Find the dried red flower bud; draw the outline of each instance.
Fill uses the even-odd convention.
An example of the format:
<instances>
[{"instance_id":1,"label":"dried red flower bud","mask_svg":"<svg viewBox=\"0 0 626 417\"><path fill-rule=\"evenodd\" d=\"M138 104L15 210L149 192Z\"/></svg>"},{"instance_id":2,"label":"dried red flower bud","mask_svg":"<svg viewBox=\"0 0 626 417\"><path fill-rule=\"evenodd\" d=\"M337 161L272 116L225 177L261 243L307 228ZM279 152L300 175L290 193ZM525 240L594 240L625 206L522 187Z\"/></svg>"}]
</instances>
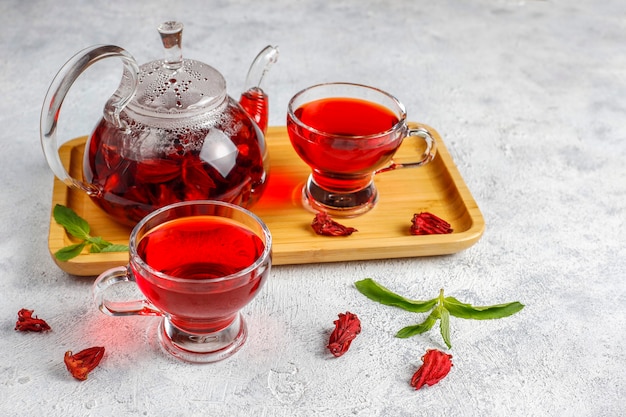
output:
<instances>
[{"instance_id":1,"label":"dried red flower bud","mask_svg":"<svg viewBox=\"0 0 626 417\"><path fill-rule=\"evenodd\" d=\"M411 234L416 235L445 234L453 233L453 231L450 224L444 220L428 212L422 212L414 215L411 221L412 225L410 229Z\"/></svg>"},{"instance_id":2,"label":"dried red flower bud","mask_svg":"<svg viewBox=\"0 0 626 417\"><path fill-rule=\"evenodd\" d=\"M314 230L318 235L335 236L348 236L357 231L355 228L342 225L333 220L327 213L323 212L318 212L315 217L311 225Z\"/></svg>"},{"instance_id":3,"label":"dried red flower bud","mask_svg":"<svg viewBox=\"0 0 626 417\"><path fill-rule=\"evenodd\" d=\"M422 358L423 364L412 377L411 381L411 385L417 390L421 388L425 385L431 386L437 383L447 375L453 365L451 361L452 356L438 350L430 349Z\"/></svg>"},{"instance_id":4,"label":"dried red flower bud","mask_svg":"<svg viewBox=\"0 0 626 417\"><path fill-rule=\"evenodd\" d=\"M33 317L32 314L34 310L22 309L18 313L18 319L16 323L15 330L21 331L25 331L40 332L51 330L51 327L42 319L37 318L37 316Z\"/></svg>"},{"instance_id":5,"label":"dried red flower bud","mask_svg":"<svg viewBox=\"0 0 626 417\"><path fill-rule=\"evenodd\" d=\"M163 183L175 179L180 175L181 167L178 162L164 159L145 159L139 165L138 163L135 171L135 175L137 182L155 184Z\"/></svg>"},{"instance_id":6,"label":"dried red flower bud","mask_svg":"<svg viewBox=\"0 0 626 417\"><path fill-rule=\"evenodd\" d=\"M105 352L105 347L91 347L74 354L70 350L65 353L64 361L67 368L74 378L82 381L87 379L88 375L100 362Z\"/></svg>"},{"instance_id":7,"label":"dried red flower bud","mask_svg":"<svg viewBox=\"0 0 626 417\"><path fill-rule=\"evenodd\" d=\"M330 336L329 343L327 347L334 356L337 357L342 356L349 348L352 342L361 331L361 326L359 318L354 313L346 312L345 314L341 313L338 314L339 319L334 321L335 327Z\"/></svg>"}]
</instances>

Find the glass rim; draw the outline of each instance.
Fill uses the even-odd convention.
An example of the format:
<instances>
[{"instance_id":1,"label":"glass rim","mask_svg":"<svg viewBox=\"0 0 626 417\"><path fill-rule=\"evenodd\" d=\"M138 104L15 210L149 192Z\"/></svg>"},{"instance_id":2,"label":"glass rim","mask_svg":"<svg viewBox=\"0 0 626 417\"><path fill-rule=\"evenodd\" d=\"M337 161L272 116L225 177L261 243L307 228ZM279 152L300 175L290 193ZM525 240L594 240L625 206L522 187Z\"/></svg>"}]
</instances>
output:
<instances>
[{"instance_id":1,"label":"glass rim","mask_svg":"<svg viewBox=\"0 0 626 417\"><path fill-rule=\"evenodd\" d=\"M335 138L340 138L343 140L360 140L385 136L404 127L406 123L407 116L405 106L393 95L381 89L363 84L346 82L330 82L312 85L299 91L292 97L288 103L288 116L294 123L301 127L318 135ZM311 90L330 86L338 86L352 88L360 88L375 92L391 100L397 107L400 113L398 122L390 128L384 131L366 135L351 135L330 133L313 127L305 123L295 115L294 103L303 95ZM351 98L346 95L336 94L329 94L326 98L336 97ZM303 102L298 108L305 104ZM366 98L361 100L369 101Z\"/></svg>"},{"instance_id":2,"label":"glass rim","mask_svg":"<svg viewBox=\"0 0 626 417\"><path fill-rule=\"evenodd\" d=\"M133 229L130 235L129 242L129 253L130 255L129 264L136 263L141 268L148 271L151 275L169 281L181 283L208 284L227 281L236 279L246 275L260 266L264 263L271 257L272 249L272 236L268 227L257 215L242 207L234 204L215 200L194 200L174 203L158 209L145 216ZM231 274L216 278L194 279L178 277L167 274L157 270L147 263L137 252L137 237L140 231L152 220L156 217L168 211L171 211L181 207L194 205L211 206L219 206L231 209L239 212L249 217L257 223L261 228L265 240L263 253L257 257L255 261L246 267ZM195 215L180 217L181 218L195 217ZM155 227L151 227L147 232ZM162 222L159 225L166 223Z\"/></svg>"}]
</instances>

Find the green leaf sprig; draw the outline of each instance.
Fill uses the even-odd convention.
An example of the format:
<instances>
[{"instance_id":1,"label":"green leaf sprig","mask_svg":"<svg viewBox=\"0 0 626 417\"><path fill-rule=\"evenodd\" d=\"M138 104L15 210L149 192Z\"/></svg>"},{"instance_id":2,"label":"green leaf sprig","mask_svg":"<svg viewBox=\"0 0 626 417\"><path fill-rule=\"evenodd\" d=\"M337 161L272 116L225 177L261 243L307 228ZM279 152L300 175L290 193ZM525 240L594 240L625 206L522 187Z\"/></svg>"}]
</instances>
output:
<instances>
[{"instance_id":1,"label":"green leaf sprig","mask_svg":"<svg viewBox=\"0 0 626 417\"><path fill-rule=\"evenodd\" d=\"M122 252L130 250L127 245L118 244L114 244L105 240L101 237L92 237L90 234L90 227L88 223L71 209L60 204L56 204L53 210L53 216L56 222L65 228L68 233L74 237L80 240L80 242L59 249L54 255L59 261L66 261L79 255L86 246L90 245L89 253L114 252Z\"/></svg>"},{"instance_id":2,"label":"green leaf sprig","mask_svg":"<svg viewBox=\"0 0 626 417\"><path fill-rule=\"evenodd\" d=\"M396 337L405 338L424 333L432 328L439 319L440 323L440 332L445 343L448 348L452 347L450 339L450 316L468 319L484 320L489 319L497 319L509 316L516 313L525 306L518 302L486 306L474 306L462 302L451 296L444 297L444 292L442 288L438 297L426 301L408 299L389 290L368 277L355 283L356 288L364 295L370 299L385 305L393 306L410 312L423 313L430 311L430 313L422 323L402 328L396 333Z\"/></svg>"}]
</instances>

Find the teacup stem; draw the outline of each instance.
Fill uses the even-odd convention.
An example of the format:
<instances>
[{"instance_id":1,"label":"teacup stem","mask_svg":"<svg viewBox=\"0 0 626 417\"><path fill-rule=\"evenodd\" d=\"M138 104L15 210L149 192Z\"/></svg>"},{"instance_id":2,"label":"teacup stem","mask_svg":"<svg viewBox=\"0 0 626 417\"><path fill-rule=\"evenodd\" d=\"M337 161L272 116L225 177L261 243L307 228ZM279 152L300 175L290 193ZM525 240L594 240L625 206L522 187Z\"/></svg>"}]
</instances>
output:
<instances>
[{"instance_id":1,"label":"teacup stem","mask_svg":"<svg viewBox=\"0 0 626 417\"><path fill-rule=\"evenodd\" d=\"M322 211L336 217L353 217L361 215L369 211L374 207L378 200L378 192L372 180L366 187L356 191L347 192L329 191L321 187L316 183L311 175L302 190L302 197L303 205L308 209L314 212Z\"/></svg>"}]
</instances>

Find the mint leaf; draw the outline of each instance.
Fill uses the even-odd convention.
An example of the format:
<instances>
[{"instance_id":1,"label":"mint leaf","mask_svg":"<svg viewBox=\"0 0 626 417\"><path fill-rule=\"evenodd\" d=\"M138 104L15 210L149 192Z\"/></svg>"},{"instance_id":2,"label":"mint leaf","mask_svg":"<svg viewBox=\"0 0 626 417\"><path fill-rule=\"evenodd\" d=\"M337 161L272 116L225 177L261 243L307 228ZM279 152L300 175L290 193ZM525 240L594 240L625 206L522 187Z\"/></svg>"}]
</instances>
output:
<instances>
[{"instance_id":1,"label":"mint leaf","mask_svg":"<svg viewBox=\"0 0 626 417\"><path fill-rule=\"evenodd\" d=\"M367 279L355 282L356 288L364 295L372 300L382 304L397 307L408 311L420 313L432 310L428 317L420 324L404 327L397 332L396 337L406 338L429 331L439 319L440 321L440 333L447 347L451 349L450 326L450 316L468 319L475 319L479 320L503 318L516 313L525 307L522 303L516 302L486 306L472 306L471 304L463 303L453 297L444 297L444 290L440 289L439 297L425 301L411 300L394 293L368 277Z\"/></svg>"},{"instance_id":2,"label":"mint leaf","mask_svg":"<svg viewBox=\"0 0 626 417\"><path fill-rule=\"evenodd\" d=\"M54 254L56 258L62 261L66 261L79 255L86 246L90 244L90 253L113 252L119 252L128 251L128 246L119 244L114 244L105 240L101 237L94 237L90 236L90 227L86 220L77 215L73 210L60 204L56 204L53 210L53 216L56 222L65 228L66 231L74 237L83 241L79 243L70 245L61 249Z\"/></svg>"},{"instance_id":3,"label":"mint leaf","mask_svg":"<svg viewBox=\"0 0 626 417\"><path fill-rule=\"evenodd\" d=\"M112 245L112 243L104 240L103 238L99 237L88 237L87 242L91 244L90 253L100 253L105 248Z\"/></svg>"},{"instance_id":4,"label":"mint leaf","mask_svg":"<svg viewBox=\"0 0 626 417\"><path fill-rule=\"evenodd\" d=\"M86 245L86 242L82 242L76 244L70 245L63 248L54 253L55 258L61 261L66 261L75 257L78 256Z\"/></svg>"},{"instance_id":5,"label":"mint leaf","mask_svg":"<svg viewBox=\"0 0 626 417\"><path fill-rule=\"evenodd\" d=\"M118 244L114 244L105 240L100 237L90 237L87 241L92 244L90 251L92 253L100 253L121 252L128 251L130 248L126 245Z\"/></svg>"},{"instance_id":6,"label":"mint leaf","mask_svg":"<svg viewBox=\"0 0 626 417\"><path fill-rule=\"evenodd\" d=\"M440 305L440 332L443 339L449 350L451 347L449 323L450 314L446 308Z\"/></svg>"},{"instance_id":7,"label":"mint leaf","mask_svg":"<svg viewBox=\"0 0 626 417\"><path fill-rule=\"evenodd\" d=\"M71 209L65 206L58 204L56 204L53 210L53 216L56 222L65 228L65 230L73 236L79 239L86 240L89 236L90 228L87 222L79 216Z\"/></svg>"},{"instance_id":8,"label":"mint leaf","mask_svg":"<svg viewBox=\"0 0 626 417\"><path fill-rule=\"evenodd\" d=\"M426 319L421 323L417 325L409 326L403 328L396 333L396 337L401 338L406 338L411 337L418 334L424 333L432 328L439 318L439 313L437 309L434 309Z\"/></svg>"},{"instance_id":9,"label":"mint leaf","mask_svg":"<svg viewBox=\"0 0 626 417\"><path fill-rule=\"evenodd\" d=\"M372 300L385 305L394 306L412 312L426 312L432 309L437 304L437 299L427 300L428 301L412 300L408 299L396 294L369 278L355 282L356 288L364 295Z\"/></svg>"},{"instance_id":10,"label":"mint leaf","mask_svg":"<svg viewBox=\"0 0 626 417\"><path fill-rule=\"evenodd\" d=\"M473 306L469 304L461 302L453 297L448 296L444 300L443 304L450 314L456 317L467 319L485 320L488 319L498 319L512 315L523 309L524 305L518 302L507 303L488 306Z\"/></svg>"},{"instance_id":11,"label":"mint leaf","mask_svg":"<svg viewBox=\"0 0 626 417\"><path fill-rule=\"evenodd\" d=\"M129 248L127 245L117 244L112 244L103 248L102 248L101 252L105 253L116 252L124 252L129 250Z\"/></svg>"}]
</instances>

